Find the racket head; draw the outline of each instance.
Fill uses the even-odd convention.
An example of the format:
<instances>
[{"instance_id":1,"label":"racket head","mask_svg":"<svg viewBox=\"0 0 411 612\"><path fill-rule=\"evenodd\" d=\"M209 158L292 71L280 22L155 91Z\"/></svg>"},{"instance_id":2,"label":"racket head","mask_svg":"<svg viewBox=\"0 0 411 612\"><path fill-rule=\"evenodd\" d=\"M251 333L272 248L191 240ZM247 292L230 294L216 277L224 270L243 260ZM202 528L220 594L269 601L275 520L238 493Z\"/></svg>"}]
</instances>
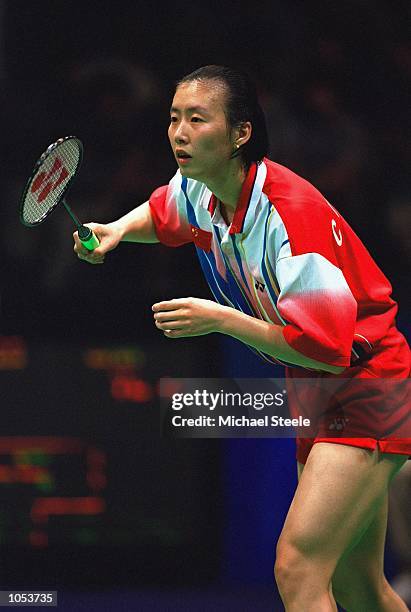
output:
<instances>
[{"instance_id":1,"label":"racket head","mask_svg":"<svg viewBox=\"0 0 411 612\"><path fill-rule=\"evenodd\" d=\"M63 199L80 167L83 156L83 146L80 140L74 136L66 136L51 144L44 152L37 161L21 196L19 212L20 220L26 227L35 227L44 221Z\"/></svg>"}]
</instances>

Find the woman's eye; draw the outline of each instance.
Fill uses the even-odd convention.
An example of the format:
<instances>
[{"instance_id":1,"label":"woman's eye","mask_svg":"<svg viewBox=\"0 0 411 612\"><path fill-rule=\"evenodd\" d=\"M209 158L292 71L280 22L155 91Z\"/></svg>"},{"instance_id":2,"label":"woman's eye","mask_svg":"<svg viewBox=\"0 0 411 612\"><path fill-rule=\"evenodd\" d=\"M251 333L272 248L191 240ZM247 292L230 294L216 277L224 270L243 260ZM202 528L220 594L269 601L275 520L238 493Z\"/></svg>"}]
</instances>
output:
<instances>
[{"instance_id":1,"label":"woman's eye","mask_svg":"<svg viewBox=\"0 0 411 612\"><path fill-rule=\"evenodd\" d=\"M201 118L197 117L192 117L191 120L193 122L201 122L202 120Z\"/></svg>"},{"instance_id":2,"label":"woman's eye","mask_svg":"<svg viewBox=\"0 0 411 612\"><path fill-rule=\"evenodd\" d=\"M175 116L171 116L170 118L170 122L173 123L175 123L177 121L177 117Z\"/></svg>"}]
</instances>

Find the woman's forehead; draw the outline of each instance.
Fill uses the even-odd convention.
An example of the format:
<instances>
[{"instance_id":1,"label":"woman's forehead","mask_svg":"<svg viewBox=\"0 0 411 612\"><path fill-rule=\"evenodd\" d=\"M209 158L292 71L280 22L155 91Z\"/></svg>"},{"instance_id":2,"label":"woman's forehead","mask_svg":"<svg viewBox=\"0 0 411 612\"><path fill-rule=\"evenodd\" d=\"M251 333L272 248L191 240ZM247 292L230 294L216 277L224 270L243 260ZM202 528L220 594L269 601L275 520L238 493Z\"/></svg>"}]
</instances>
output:
<instances>
[{"instance_id":1,"label":"woman's forehead","mask_svg":"<svg viewBox=\"0 0 411 612\"><path fill-rule=\"evenodd\" d=\"M178 86L175 93L173 101L173 107L178 107L183 106L184 108L197 107L202 107L206 110L216 112L225 110L225 92L224 85L214 80L207 81L192 81L183 83Z\"/></svg>"}]
</instances>

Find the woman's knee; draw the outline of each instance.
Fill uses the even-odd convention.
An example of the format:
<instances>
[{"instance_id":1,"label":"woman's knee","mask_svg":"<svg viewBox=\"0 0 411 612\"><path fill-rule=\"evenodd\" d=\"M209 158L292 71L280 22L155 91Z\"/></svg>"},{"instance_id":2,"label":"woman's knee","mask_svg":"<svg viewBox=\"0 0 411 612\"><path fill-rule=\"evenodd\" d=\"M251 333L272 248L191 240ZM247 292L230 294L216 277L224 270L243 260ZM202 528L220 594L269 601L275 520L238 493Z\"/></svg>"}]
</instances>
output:
<instances>
[{"instance_id":1,"label":"woman's knee","mask_svg":"<svg viewBox=\"0 0 411 612\"><path fill-rule=\"evenodd\" d=\"M283 599L289 599L295 590L297 585L301 584L304 571L304 565L298 551L290 546L281 544L277 546L276 560L274 567L274 577L279 591Z\"/></svg>"},{"instance_id":2,"label":"woman's knee","mask_svg":"<svg viewBox=\"0 0 411 612\"><path fill-rule=\"evenodd\" d=\"M313 568L316 566L320 567L321 562L305 548L284 538L281 537L277 545L276 556L276 561L274 567L274 574L277 584L282 591L286 591L290 588L295 589L297 585L302 585L314 578L319 579L323 572L317 573L313 572Z\"/></svg>"},{"instance_id":3,"label":"woman's knee","mask_svg":"<svg viewBox=\"0 0 411 612\"><path fill-rule=\"evenodd\" d=\"M296 548L284 540L284 538L280 537L276 549L276 556L274 568L274 574L277 582L285 582L289 577L291 573L295 571L297 558L299 556Z\"/></svg>"}]
</instances>

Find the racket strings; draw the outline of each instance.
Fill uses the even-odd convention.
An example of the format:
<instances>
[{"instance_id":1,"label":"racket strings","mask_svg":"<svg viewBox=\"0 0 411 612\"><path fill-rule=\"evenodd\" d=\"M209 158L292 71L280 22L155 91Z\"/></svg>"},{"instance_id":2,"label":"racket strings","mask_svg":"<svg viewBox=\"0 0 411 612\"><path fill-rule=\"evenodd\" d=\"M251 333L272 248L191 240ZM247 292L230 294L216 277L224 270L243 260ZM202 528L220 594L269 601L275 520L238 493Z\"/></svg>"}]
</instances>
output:
<instances>
[{"instance_id":1,"label":"racket strings","mask_svg":"<svg viewBox=\"0 0 411 612\"><path fill-rule=\"evenodd\" d=\"M54 208L62 198L71 180L75 175L81 160L82 151L80 142L74 138L67 138L52 146L43 154L39 161L35 172L27 186L22 209L22 221L28 225L35 225L41 222Z\"/></svg>"}]
</instances>

